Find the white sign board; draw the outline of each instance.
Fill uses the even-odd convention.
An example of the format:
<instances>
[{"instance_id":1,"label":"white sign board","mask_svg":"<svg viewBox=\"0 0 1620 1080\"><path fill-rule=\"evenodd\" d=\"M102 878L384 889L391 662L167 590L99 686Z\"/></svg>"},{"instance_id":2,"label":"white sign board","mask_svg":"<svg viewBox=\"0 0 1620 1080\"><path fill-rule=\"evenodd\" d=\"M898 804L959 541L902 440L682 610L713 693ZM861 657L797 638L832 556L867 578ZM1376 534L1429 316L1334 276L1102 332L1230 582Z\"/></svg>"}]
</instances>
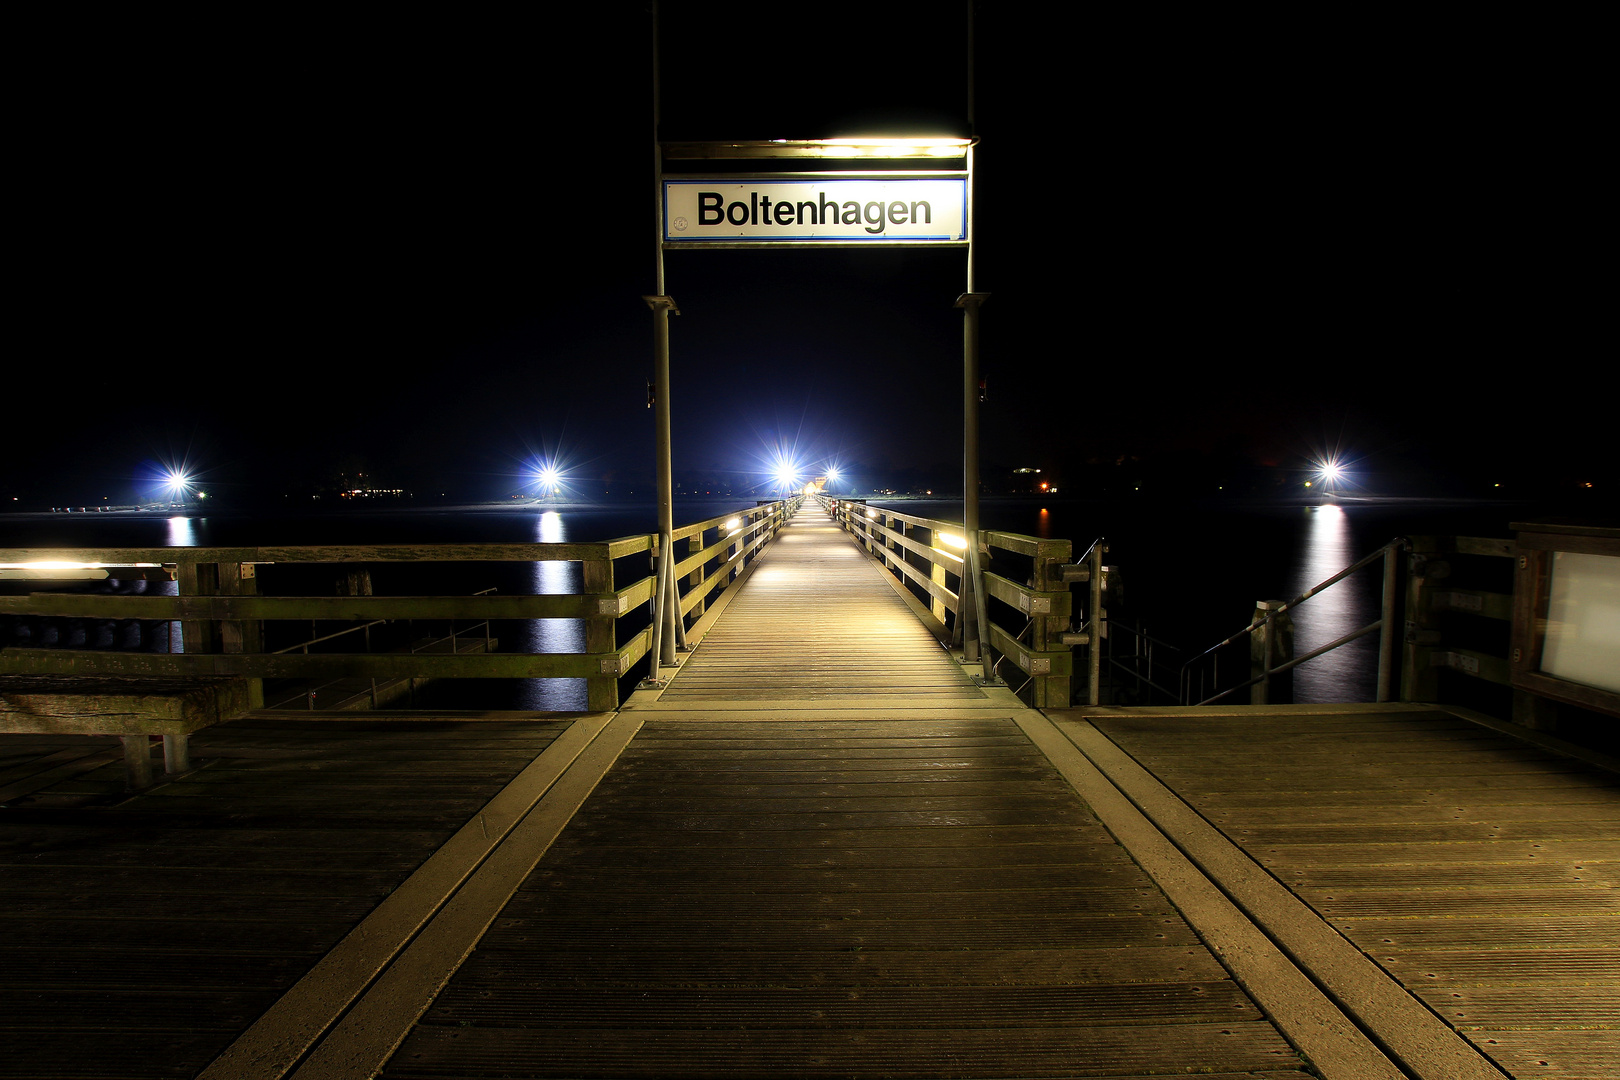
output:
<instances>
[{"instance_id":1,"label":"white sign board","mask_svg":"<svg viewBox=\"0 0 1620 1080\"><path fill-rule=\"evenodd\" d=\"M871 244L965 243L967 239L967 184L965 179L869 178L758 179L724 178L664 180L664 243L685 246L788 243L863 246Z\"/></svg>"}]
</instances>

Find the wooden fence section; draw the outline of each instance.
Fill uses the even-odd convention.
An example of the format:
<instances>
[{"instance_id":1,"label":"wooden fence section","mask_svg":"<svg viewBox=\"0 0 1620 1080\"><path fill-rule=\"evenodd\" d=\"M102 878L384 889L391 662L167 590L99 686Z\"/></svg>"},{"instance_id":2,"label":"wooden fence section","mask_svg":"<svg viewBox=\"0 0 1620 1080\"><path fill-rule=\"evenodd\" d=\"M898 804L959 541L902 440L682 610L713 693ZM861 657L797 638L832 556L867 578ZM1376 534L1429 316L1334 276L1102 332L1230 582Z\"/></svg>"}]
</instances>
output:
<instances>
[{"instance_id":1,"label":"wooden fence section","mask_svg":"<svg viewBox=\"0 0 1620 1080\"><path fill-rule=\"evenodd\" d=\"M1612 1077L1620 1073L1620 775L1576 757L1539 748L1509 734L1510 725L1410 707L1333 714L1324 705L1320 715L1290 715L1285 708L1153 714L1153 709L1071 712L1084 717L1303 902L1332 940L1341 935L1510 1076ZM1295 956L1309 956L1311 942L1283 941ZM1128 789L1129 762L1109 777Z\"/></svg>"},{"instance_id":2,"label":"wooden fence section","mask_svg":"<svg viewBox=\"0 0 1620 1080\"><path fill-rule=\"evenodd\" d=\"M991 620L984 637L995 658L991 663L1034 707L1064 707L1070 703L1074 676L1072 645L1089 642L1091 635L1069 633L1075 612L1069 582L1096 582L1088 608L1100 616L1101 566L1065 570L1074 556L1070 540L1052 540L993 530L980 530L987 565L993 565L996 551L1015 558L1027 571L1022 582L986 569L982 573L988 600ZM965 547L961 525L906 514L855 500L827 500L829 512L890 572L925 599L940 627L958 616ZM1019 677L1004 669L1014 667L1023 674Z\"/></svg>"},{"instance_id":3,"label":"wooden fence section","mask_svg":"<svg viewBox=\"0 0 1620 1080\"><path fill-rule=\"evenodd\" d=\"M0 650L0 674L270 678L586 678L590 710L607 710L618 705L618 679L649 651L650 629L617 640L617 620L651 601L654 578L644 571L626 585L615 582L624 559L657 553L657 537L641 535L593 543L297 546L293 547L0 550L0 573L9 578L159 577L177 581L179 596L46 593L0 597L0 614L106 620L165 620L182 622L184 651L170 654L83 649L9 647ZM356 652L264 653L261 623L273 620L373 621L404 620L577 619L585 623L585 651L571 654L397 654ZM584 591L573 595L382 596L261 596L257 569L265 564L480 562L580 562ZM674 533L683 614L694 615L763 549L789 517L796 503L776 502L686 526Z\"/></svg>"}]
</instances>

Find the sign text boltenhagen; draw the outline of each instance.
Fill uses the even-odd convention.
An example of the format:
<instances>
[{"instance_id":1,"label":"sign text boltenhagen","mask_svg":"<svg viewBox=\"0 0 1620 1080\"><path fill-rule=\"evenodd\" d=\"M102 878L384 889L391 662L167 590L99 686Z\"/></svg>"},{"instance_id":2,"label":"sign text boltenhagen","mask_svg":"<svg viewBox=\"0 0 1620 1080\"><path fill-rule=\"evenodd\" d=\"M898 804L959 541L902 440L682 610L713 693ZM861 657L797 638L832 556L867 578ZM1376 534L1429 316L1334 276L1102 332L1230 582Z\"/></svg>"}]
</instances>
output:
<instances>
[{"instance_id":1,"label":"sign text boltenhagen","mask_svg":"<svg viewBox=\"0 0 1620 1080\"><path fill-rule=\"evenodd\" d=\"M664 180L664 242L671 244L765 244L783 242L865 246L872 243L960 243L967 240L966 183L964 179L710 179Z\"/></svg>"}]
</instances>

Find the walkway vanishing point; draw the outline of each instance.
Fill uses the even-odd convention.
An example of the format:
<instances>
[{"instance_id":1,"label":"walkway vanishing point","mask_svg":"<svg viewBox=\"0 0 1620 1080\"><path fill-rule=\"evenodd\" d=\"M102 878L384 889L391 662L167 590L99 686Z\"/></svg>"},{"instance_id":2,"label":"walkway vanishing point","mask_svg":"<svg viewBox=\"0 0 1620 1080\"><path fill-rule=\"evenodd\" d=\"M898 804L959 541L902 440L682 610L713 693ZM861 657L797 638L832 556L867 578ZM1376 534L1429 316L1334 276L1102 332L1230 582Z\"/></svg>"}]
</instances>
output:
<instances>
[{"instance_id":1,"label":"walkway vanishing point","mask_svg":"<svg viewBox=\"0 0 1620 1080\"><path fill-rule=\"evenodd\" d=\"M975 686L879 570L837 527L806 510L692 630L702 642L664 691L638 693L615 713L536 719L511 714L400 718L260 713L195 735L196 771L114 805L122 766L90 736L12 736L0 741L1 1076L12 1077L820 1077L1140 1077L1184 1073L1272 1080L1620 1076L1620 782L1600 765L1506 733L1505 726L1422 705L1029 710L1005 689Z\"/></svg>"}]
</instances>

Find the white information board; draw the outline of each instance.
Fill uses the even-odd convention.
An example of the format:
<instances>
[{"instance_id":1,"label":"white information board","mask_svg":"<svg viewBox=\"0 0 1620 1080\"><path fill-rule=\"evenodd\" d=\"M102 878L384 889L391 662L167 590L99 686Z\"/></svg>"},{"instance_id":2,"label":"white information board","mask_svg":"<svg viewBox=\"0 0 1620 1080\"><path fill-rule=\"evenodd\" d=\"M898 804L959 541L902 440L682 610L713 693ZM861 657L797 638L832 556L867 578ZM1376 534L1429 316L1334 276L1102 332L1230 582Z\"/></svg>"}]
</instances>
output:
<instances>
[{"instance_id":1,"label":"white information board","mask_svg":"<svg viewBox=\"0 0 1620 1080\"><path fill-rule=\"evenodd\" d=\"M967 181L959 178L856 178L756 179L730 177L663 180L664 241L667 246L806 244L865 246L876 244L958 244L967 242Z\"/></svg>"}]
</instances>

